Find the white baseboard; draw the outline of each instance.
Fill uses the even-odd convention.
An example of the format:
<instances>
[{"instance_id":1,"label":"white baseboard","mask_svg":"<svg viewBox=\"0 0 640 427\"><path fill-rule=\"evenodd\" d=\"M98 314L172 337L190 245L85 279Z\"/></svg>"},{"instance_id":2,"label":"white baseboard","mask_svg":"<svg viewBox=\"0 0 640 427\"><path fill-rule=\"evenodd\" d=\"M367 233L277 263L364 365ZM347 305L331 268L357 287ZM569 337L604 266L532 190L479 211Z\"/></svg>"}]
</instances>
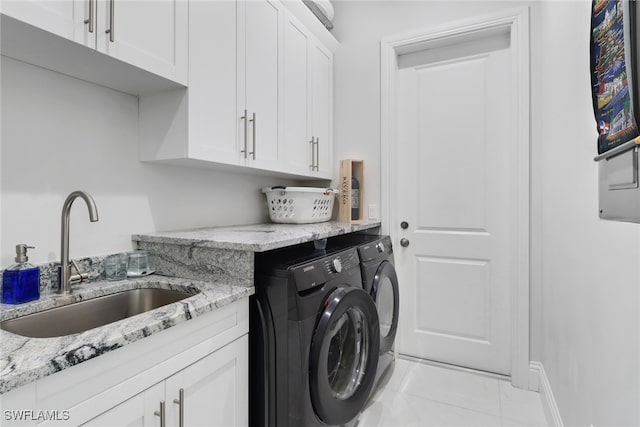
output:
<instances>
[{"instance_id":1,"label":"white baseboard","mask_svg":"<svg viewBox=\"0 0 640 427\"><path fill-rule=\"evenodd\" d=\"M550 427L564 427L564 425L554 397L549 380L542 364L543 363L532 361L529 367L529 389L533 391L538 391L542 400L546 418Z\"/></svg>"},{"instance_id":2,"label":"white baseboard","mask_svg":"<svg viewBox=\"0 0 640 427\"><path fill-rule=\"evenodd\" d=\"M531 391L540 392L540 383L541 371L542 365L538 362L530 362L529 369L529 385L528 389Z\"/></svg>"}]
</instances>

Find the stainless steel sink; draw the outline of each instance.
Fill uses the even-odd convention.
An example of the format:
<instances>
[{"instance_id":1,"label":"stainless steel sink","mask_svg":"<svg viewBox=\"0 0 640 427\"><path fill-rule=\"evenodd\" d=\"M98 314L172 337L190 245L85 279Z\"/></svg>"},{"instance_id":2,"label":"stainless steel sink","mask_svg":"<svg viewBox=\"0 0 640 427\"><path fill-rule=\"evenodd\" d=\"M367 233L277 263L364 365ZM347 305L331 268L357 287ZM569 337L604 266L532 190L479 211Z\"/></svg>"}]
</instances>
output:
<instances>
[{"instance_id":1,"label":"stainless steel sink","mask_svg":"<svg viewBox=\"0 0 640 427\"><path fill-rule=\"evenodd\" d=\"M71 304L5 321L0 323L0 328L18 335L35 338L46 338L63 336L81 332L143 313L184 299L194 295L193 293L153 288L135 289Z\"/></svg>"}]
</instances>

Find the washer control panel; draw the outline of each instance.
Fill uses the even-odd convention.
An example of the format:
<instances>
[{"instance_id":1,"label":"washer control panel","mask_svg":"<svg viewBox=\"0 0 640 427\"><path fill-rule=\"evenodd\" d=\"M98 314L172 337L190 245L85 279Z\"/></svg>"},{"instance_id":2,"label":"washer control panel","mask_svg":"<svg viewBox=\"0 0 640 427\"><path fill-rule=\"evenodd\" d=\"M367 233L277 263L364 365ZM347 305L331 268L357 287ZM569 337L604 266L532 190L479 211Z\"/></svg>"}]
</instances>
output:
<instances>
[{"instance_id":1,"label":"washer control panel","mask_svg":"<svg viewBox=\"0 0 640 427\"><path fill-rule=\"evenodd\" d=\"M363 245L359 246L359 253L361 262L369 262L371 261L378 262L378 260L383 259L390 256L393 252L390 238L387 236L382 236L379 240Z\"/></svg>"},{"instance_id":2,"label":"washer control panel","mask_svg":"<svg viewBox=\"0 0 640 427\"><path fill-rule=\"evenodd\" d=\"M340 273L345 269L353 268L358 266L359 260L355 251L350 250L331 257L327 258L324 262L325 269L328 274L332 275Z\"/></svg>"},{"instance_id":3,"label":"washer control panel","mask_svg":"<svg viewBox=\"0 0 640 427\"><path fill-rule=\"evenodd\" d=\"M297 289L300 291L313 288L319 286L341 274L346 273L352 269L360 270L358 253L356 249L352 248L314 261L291 268Z\"/></svg>"}]
</instances>

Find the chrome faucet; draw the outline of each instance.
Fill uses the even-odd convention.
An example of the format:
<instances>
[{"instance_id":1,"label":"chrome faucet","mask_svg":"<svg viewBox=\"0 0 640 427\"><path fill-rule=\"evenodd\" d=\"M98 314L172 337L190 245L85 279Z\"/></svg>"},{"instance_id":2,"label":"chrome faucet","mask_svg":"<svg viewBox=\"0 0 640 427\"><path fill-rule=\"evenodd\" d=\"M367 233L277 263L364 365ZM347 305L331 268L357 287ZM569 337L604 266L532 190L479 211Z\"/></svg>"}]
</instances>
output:
<instances>
[{"instance_id":1,"label":"chrome faucet","mask_svg":"<svg viewBox=\"0 0 640 427\"><path fill-rule=\"evenodd\" d=\"M87 193L83 191L73 191L66 199L63 205L61 219L61 259L59 271L59 293L64 294L71 294L71 284L80 282L87 277L87 273L82 273L74 261L74 266L79 273L72 275L69 257L69 234L70 212L71 207L75 199L79 197L83 199L86 203L89 211L90 222L97 222L99 218L96 206L92 197Z\"/></svg>"}]
</instances>

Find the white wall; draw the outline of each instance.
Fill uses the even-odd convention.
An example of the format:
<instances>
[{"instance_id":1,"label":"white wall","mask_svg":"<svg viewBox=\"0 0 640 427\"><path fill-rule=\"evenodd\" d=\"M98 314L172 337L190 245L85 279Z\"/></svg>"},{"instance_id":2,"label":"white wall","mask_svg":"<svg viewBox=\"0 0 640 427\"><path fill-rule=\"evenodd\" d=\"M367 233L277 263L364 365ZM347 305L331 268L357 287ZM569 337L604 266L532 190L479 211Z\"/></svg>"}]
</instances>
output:
<instances>
[{"instance_id":1,"label":"white wall","mask_svg":"<svg viewBox=\"0 0 640 427\"><path fill-rule=\"evenodd\" d=\"M293 185L285 180L224 172L140 163L137 159L138 123L138 98L10 59L2 57L1 80L2 105L1 154L1 265L5 267L13 263L14 246L19 243L27 243L37 247L31 251L30 261L38 262L59 260L61 208L65 197L76 188L88 191L94 198L98 208L100 220L96 223L89 223L87 208L82 200L75 200L71 214L70 257L96 255L131 250L130 234L192 227L258 223L268 221L264 195L258 191L263 185Z\"/></svg>"},{"instance_id":2,"label":"white wall","mask_svg":"<svg viewBox=\"0 0 640 427\"><path fill-rule=\"evenodd\" d=\"M543 302L542 360L566 425L640 425L640 225L598 220L597 165L591 160L595 152L596 131L591 104L589 66L589 26L590 2L551 2L543 2L535 18L538 28L539 47L534 50L533 122L533 143L542 147L542 157L534 167L542 181L542 261L540 266Z\"/></svg>"},{"instance_id":3,"label":"white wall","mask_svg":"<svg viewBox=\"0 0 640 427\"><path fill-rule=\"evenodd\" d=\"M363 158L366 162L366 197L369 203L380 203L380 68L379 41L383 38L491 12L531 4L532 183L531 187L531 358L544 364L565 425L640 425L640 225L598 220L597 166L593 161L596 135L589 89L589 1L512 2L452 1L341 1L334 2L336 13L334 34L342 44L335 57L335 158Z\"/></svg>"}]
</instances>

